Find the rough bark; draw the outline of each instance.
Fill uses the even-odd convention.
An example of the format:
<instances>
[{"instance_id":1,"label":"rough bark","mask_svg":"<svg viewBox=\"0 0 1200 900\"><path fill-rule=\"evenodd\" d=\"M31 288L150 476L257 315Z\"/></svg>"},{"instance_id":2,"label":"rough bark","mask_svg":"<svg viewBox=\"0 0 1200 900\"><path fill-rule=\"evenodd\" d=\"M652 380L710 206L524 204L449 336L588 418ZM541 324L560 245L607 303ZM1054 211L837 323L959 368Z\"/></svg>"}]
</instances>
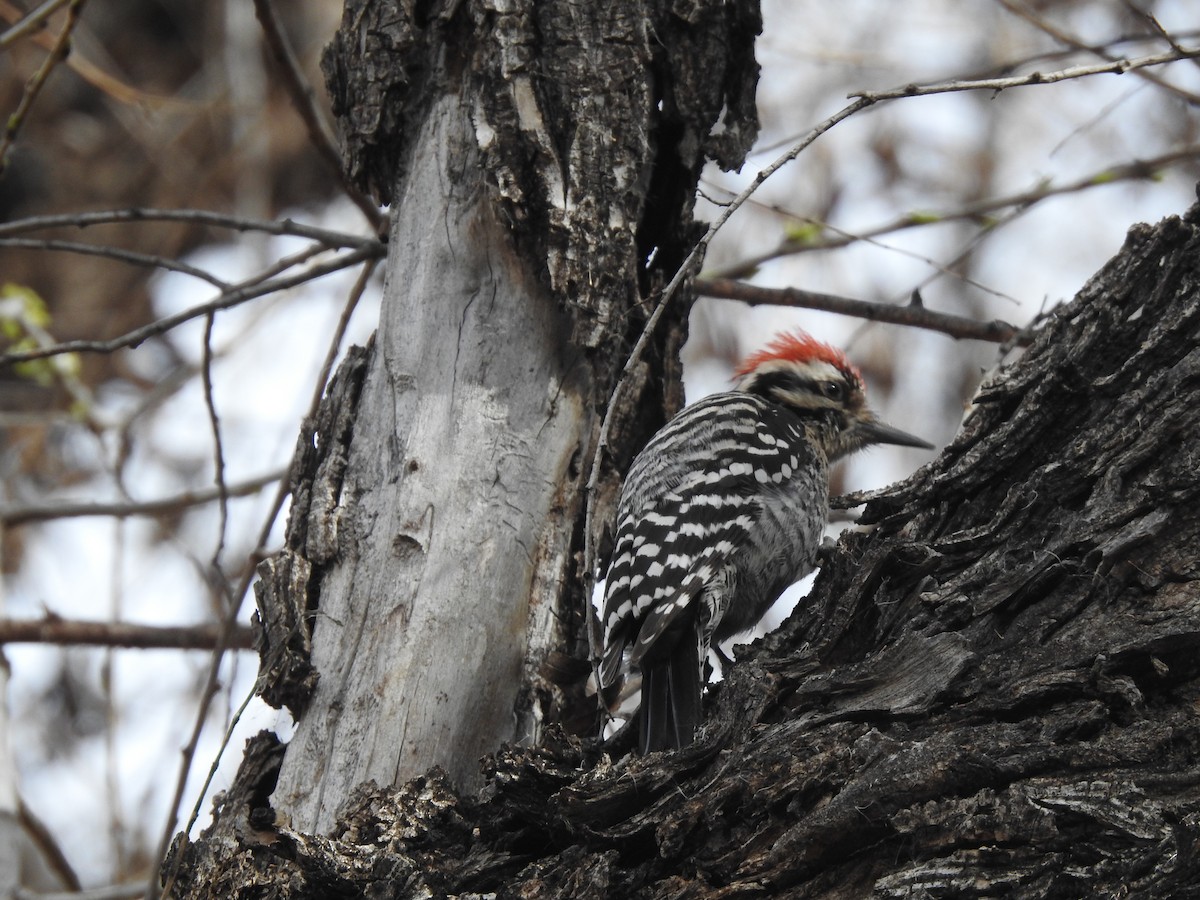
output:
<instances>
[{"instance_id":1,"label":"rough bark","mask_svg":"<svg viewBox=\"0 0 1200 900\"><path fill-rule=\"evenodd\" d=\"M1048 317L1026 355L987 380L956 439L936 461L865 507L874 531L844 536L827 560L812 594L780 630L747 650L708 702L709 722L695 745L682 752L614 759L567 740L539 749L506 749L490 759L484 792L464 797L436 770L397 789L362 785L327 838L282 825L242 836L208 887L229 897L414 897L482 894L535 897L691 897L1200 896L1200 727L1194 706L1200 679L1200 481L1195 474L1200 427L1200 206L1181 219L1133 228L1121 253L1069 304ZM228 801L267 822L271 813L245 789Z\"/></svg>"},{"instance_id":2,"label":"rough bark","mask_svg":"<svg viewBox=\"0 0 1200 900\"><path fill-rule=\"evenodd\" d=\"M600 349L642 317L621 324L661 272L670 276L691 247L692 209L699 172L708 158L728 169L739 166L757 134L755 38L762 26L757 2L629 0L599 4L583 0L477 0L460 3L347 0L343 25L324 59L331 95L345 141L348 169L359 185L389 203L407 179L415 128L433 98L463 78L482 164L499 214L509 222L527 268L538 275L571 315L573 346Z\"/></svg>"},{"instance_id":3,"label":"rough bark","mask_svg":"<svg viewBox=\"0 0 1200 900\"><path fill-rule=\"evenodd\" d=\"M645 319L644 298L684 256L695 233L691 213L699 171L708 156L736 164L754 134L752 41L758 26L757 5L540 2L408 3L352 0L326 65L354 176L394 204L383 311L375 344L341 379L362 386L333 396L312 439L301 442L287 551L266 567L260 592L264 698L287 705L300 720L278 775L274 803L300 831L324 833L355 786L367 780L399 784L439 764L459 789L479 786L479 758L506 742L536 743L542 721L561 719L563 691L542 673L565 650L580 656L583 602L578 564L586 461L595 438L599 400L609 396L625 350ZM630 453L663 418L662 379L647 377L630 397L615 446Z\"/></svg>"}]
</instances>

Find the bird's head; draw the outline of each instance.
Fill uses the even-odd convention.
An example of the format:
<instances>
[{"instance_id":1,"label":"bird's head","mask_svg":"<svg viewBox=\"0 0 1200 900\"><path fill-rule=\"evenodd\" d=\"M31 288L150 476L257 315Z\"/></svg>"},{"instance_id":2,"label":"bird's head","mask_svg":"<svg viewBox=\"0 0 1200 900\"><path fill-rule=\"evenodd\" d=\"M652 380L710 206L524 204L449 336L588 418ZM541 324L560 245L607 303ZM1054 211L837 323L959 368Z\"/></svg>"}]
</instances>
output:
<instances>
[{"instance_id":1,"label":"bird's head","mask_svg":"<svg viewBox=\"0 0 1200 900\"><path fill-rule=\"evenodd\" d=\"M804 332L781 334L763 349L746 358L736 372L738 389L758 395L795 413L804 421L812 439L820 445L831 461L873 444L889 444L925 448L933 447L924 440L883 423L867 407L862 376L839 349L818 341Z\"/></svg>"}]
</instances>

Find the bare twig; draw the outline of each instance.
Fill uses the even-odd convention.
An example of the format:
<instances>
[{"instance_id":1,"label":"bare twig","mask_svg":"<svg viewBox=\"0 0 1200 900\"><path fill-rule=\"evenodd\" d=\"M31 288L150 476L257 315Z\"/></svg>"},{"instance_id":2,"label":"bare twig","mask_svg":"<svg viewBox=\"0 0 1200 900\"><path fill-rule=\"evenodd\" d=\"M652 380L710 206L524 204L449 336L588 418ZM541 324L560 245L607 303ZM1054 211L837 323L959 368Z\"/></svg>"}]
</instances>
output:
<instances>
[{"instance_id":1,"label":"bare twig","mask_svg":"<svg viewBox=\"0 0 1200 900\"><path fill-rule=\"evenodd\" d=\"M189 740L181 750L182 761L178 773L167 820L154 858L155 862L146 890L146 897L152 900L160 895L159 884L159 871L161 862L165 857L179 817L179 809L196 752L207 721L208 711L221 686L220 669L226 650L233 646L232 642L242 629L237 625L236 618L240 603L230 602L226 617L216 632L215 639L211 645L211 657L208 674L198 707L198 711Z\"/></svg>"},{"instance_id":2,"label":"bare twig","mask_svg":"<svg viewBox=\"0 0 1200 900\"><path fill-rule=\"evenodd\" d=\"M160 111L198 109L201 103L138 89L112 75L93 62L73 44L64 62L73 72L97 90L105 94L119 104ZM46 13L66 5L71 0L52 0L28 15L12 0L0 0L0 19L15 25L0 38L0 49L22 38L28 38L30 42L48 51L53 51L56 37L45 33L45 27L50 24L45 18Z\"/></svg>"},{"instance_id":3,"label":"bare twig","mask_svg":"<svg viewBox=\"0 0 1200 900\"><path fill-rule=\"evenodd\" d=\"M315 416L337 359L351 318L363 295L378 264L379 259L372 259L363 267L358 279L349 294L328 347L326 357L314 385L314 393L311 397L306 420L310 420Z\"/></svg>"},{"instance_id":4,"label":"bare twig","mask_svg":"<svg viewBox=\"0 0 1200 900\"><path fill-rule=\"evenodd\" d=\"M31 842L49 870L62 886L68 888L73 900L78 900L82 886L78 876L59 843L44 822L31 810L22 797L17 796L17 816L27 838ZM17 888L16 898L21 898L21 888Z\"/></svg>"},{"instance_id":5,"label":"bare twig","mask_svg":"<svg viewBox=\"0 0 1200 900\"><path fill-rule=\"evenodd\" d=\"M71 227L82 229L101 225L167 221L188 223L243 232L257 232L306 238L333 248L372 246L379 244L379 237L355 235L296 222L290 218L274 221L234 216L205 210L189 209L128 208L124 209L37 216L0 223L0 237L45 229Z\"/></svg>"},{"instance_id":6,"label":"bare twig","mask_svg":"<svg viewBox=\"0 0 1200 900\"><path fill-rule=\"evenodd\" d=\"M81 645L143 649L173 649L206 650L214 648L223 632L223 627L209 624L182 626L154 626L120 622L92 622L49 617L36 620L0 619L0 645L12 643L36 643L62 645ZM229 633L227 647L238 650L249 650L253 648L254 630L248 627L237 627Z\"/></svg>"},{"instance_id":7,"label":"bare twig","mask_svg":"<svg viewBox=\"0 0 1200 900\"><path fill-rule=\"evenodd\" d=\"M228 510L229 492L225 476L225 459L219 417L215 404L212 378L212 333L215 322L215 313L209 313L205 319L205 329L203 338L201 370L204 400L213 441L214 475L219 511L218 538L211 562L212 572L224 582L224 578L220 573L220 556L223 551L228 523Z\"/></svg>"},{"instance_id":8,"label":"bare twig","mask_svg":"<svg viewBox=\"0 0 1200 900\"><path fill-rule=\"evenodd\" d=\"M239 287L245 287L268 280L278 276L292 268L307 263L320 254L327 252L327 247L314 243L296 252L277 259L266 267L240 283Z\"/></svg>"},{"instance_id":9,"label":"bare twig","mask_svg":"<svg viewBox=\"0 0 1200 900\"><path fill-rule=\"evenodd\" d=\"M912 288L919 297L919 292L930 285L937 278L943 275L955 278L961 282L1000 299L1008 300L1016 306L1020 306L1020 301L1016 298L995 289L969 276L962 271L962 265L987 237L1019 218L1029 208L1025 207L1012 210L997 216L987 230L979 230L968 236L951 257L943 262L921 257L912 251L903 248L889 247L881 242L869 239L868 243L877 245L898 253L921 259L934 270ZM1030 329L1030 324L1021 329L1022 333Z\"/></svg>"},{"instance_id":10,"label":"bare twig","mask_svg":"<svg viewBox=\"0 0 1200 900\"><path fill-rule=\"evenodd\" d=\"M1147 23L1154 33L1168 44L1174 50L1182 53L1183 49L1179 42L1181 38L1166 30L1154 15L1130 0L1124 0L1123 4L1130 12ZM1200 65L1200 61L1194 61L1195 64Z\"/></svg>"},{"instance_id":11,"label":"bare twig","mask_svg":"<svg viewBox=\"0 0 1200 900\"><path fill-rule=\"evenodd\" d=\"M858 318L936 331L958 339L970 339L1001 343L1016 339L1018 345L1024 346L1029 342L1014 325L998 320L984 322L950 314L936 312L915 304L896 306L792 288L766 288L727 279L698 279L695 283L697 292L708 296L742 301L752 305L772 304L833 312Z\"/></svg>"},{"instance_id":12,"label":"bare twig","mask_svg":"<svg viewBox=\"0 0 1200 900\"><path fill-rule=\"evenodd\" d=\"M71 35L77 23L79 15L86 0L71 0L63 27L38 70L27 83L17 108L8 118L3 135L0 139L0 176L6 170L9 153L32 106L54 68L68 56Z\"/></svg>"},{"instance_id":13,"label":"bare twig","mask_svg":"<svg viewBox=\"0 0 1200 900\"><path fill-rule=\"evenodd\" d=\"M75 352L110 353L126 347L136 347L148 339L170 330L187 321L273 293L303 284L367 260L380 258L385 252L383 245L375 242L341 254L328 262L316 265L295 275L241 287L236 286L209 302L161 319L108 341L70 341L50 346L0 355L0 365Z\"/></svg>"},{"instance_id":14,"label":"bare twig","mask_svg":"<svg viewBox=\"0 0 1200 900\"><path fill-rule=\"evenodd\" d=\"M304 75L281 25L270 0L254 0L255 11L268 45L283 74L283 83L307 129L310 141L325 165L332 171L339 180L345 193L367 218L376 234L384 230L387 220L376 204L348 180L341 154L317 105L314 92Z\"/></svg>"},{"instance_id":15,"label":"bare twig","mask_svg":"<svg viewBox=\"0 0 1200 900\"><path fill-rule=\"evenodd\" d=\"M150 501L57 503L34 505L0 505L0 525L9 527L65 518L98 517L124 518L136 516L156 516L176 513L190 507L209 503L218 499L219 495L217 488L208 488ZM278 482L286 475L286 471L276 471L227 486L227 497L240 497L256 493L271 483Z\"/></svg>"},{"instance_id":16,"label":"bare twig","mask_svg":"<svg viewBox=\"0 0 1200 900\"><path fill-rule=\"evenodd\" d=\"M115 247L96 245L88 243L51 239L0 238L0 246L45 251L55 251L102 257L142 267L162 269L188 275L203 281L223 291L230 289L230 284L203 270L183 262L162 256L137 252Z\"/></svg>"},{"instance_id":17,"label":"bare twig","mask_svg":"<svg viewBox=\"0 0 1200 900\"><path fill-rule=\"evenodd\" d=\"M1006 62L963 77L972 81L978 81L988 78L992 78L1021 69L1044 64L1057 64L1061 61L1070 57L1076 51L1059 48L1053 50ZM1183 40L1195 40L1200 37L1200 30L1191 29L1174 33L1171 46L1178 52L1180 60L1192 58L1195 63L1194 51L1188 51L1178 43ZM798 137L794 135L790 135L751 150L751 156L759 156L774 152L783 147L790 146ZM1152 35L1140 33L1122 35L1114 38L1108 45L1116 55L1116 47L1123 44L1144 43L1152 39Z\"/></svg>"},{"instance_id":18,"label":"bare twig","mask_svg":"<svg viewBox=\"0 0 1200 900\"><path fill-rule=\"evenodd\" d=\"M60 8L67 4L70 0L46 0L42 4L21 17L18 22L0 35L0 49L6 48L17 40L29 34L37 32L46 27L49 17Z\"/></svg>"},{"instance_id":19,"label":"bare twig","mask_svg":"<svg viewBox=\"0 0 1200 900\"><path fill-rule=\"evenodd\" d=\"M1117 55L1106 45L1097 45L1086 43L1024 5L1013 0L998 0L1001 6L1013 14L1023 19L1055 40L1075 50L1087 52L1106 60L1113 61L1117 59ZM1137 71L1139 77L1176 95L1190 104L1195 105L1200 104L1200 96L1174 84L1149 71ZM1176 54L1188 52L1172 41L1172 49Z\"/></svg>"},{"instance_id":20,"label":"bare twig","mask_svg":"<svg viewBox=\"0 0 1200 900\"><path fill-rule=\"evenodd\" d=\"M226 476L224 448L220 420L215 401L212 374L213 351L212 346L212 335L215 322L215 312L205 317L201 370L204 400L212 436L215 487L218 494L218 515L217 538L208 566L210 580L219 599L223 601L226 612L226 629L234 628L239 605L232 595L228 579L222 567L221 558L225 548L229 519L229 497ZM216 645L213 652L218 658L223 657L224 647ZM195 746L185 749L185 754L194 754L198 745L198 739ZM219 689L219 683L214 683L214 692Z\"/></svg>"},{"instance_id":21,"label":"bare twig","mask_svg":"<svg viewBox=\"0 0 1200 900\"><path fill-rule=\"evenodd\" d=\"M833 236L817 235L802 240L786 239L769 252L747 259L714 273L714 277L739 278L748 276L764 263L789 255L840 248L882 236L910 229L963 220L979 220L988 228L993 224L989 217L1004 210L1015 207L1025 210L1047 199L1109 184L1153 177L1164 168L1184 162L1200 159L1200 145L1190 145L1156 157L1115 165L1061 185L1041 185L1019 193L977 201L952 210L907 213L887 222L858 231L836 229L824 223L774 208L783 215L836 232Z\"/></svg>"},{"instance_id":22,"label":"bare twig","mask_svg":"<svg viewBox=\"0 0 1200 900\"><path fill-rule=\"evenodd\" d=\"M872 91L852 92L849 96L874 103L910 97L969 91L1000 91L1020 87L1051 84L1103 74L1122 74L1154 66L1200 57L1200 48L1185 48L1182 50L1119 60L1088 66L1076 66L1046 73L1037 72L1016 76L939 82L921 85L913 83L885 91Z\"/></svg>"}]
</instances>

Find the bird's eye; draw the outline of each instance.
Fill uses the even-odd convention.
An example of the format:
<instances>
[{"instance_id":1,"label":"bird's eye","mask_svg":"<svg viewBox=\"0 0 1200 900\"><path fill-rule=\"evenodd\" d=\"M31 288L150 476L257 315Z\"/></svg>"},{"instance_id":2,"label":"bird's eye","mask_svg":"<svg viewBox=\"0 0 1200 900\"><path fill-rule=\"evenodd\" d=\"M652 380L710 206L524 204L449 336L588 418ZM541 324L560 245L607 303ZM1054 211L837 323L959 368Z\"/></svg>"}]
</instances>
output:
<instances>
[{"instance_id":1,"label":"bird's eye","mask_svg":"<svg viewBox=\"0 0 1200 900\"><path fill-rule=\"evenodd\" d=\"M844 399L845 391L844 385L835 381L827 381L821 383L819 387L822 394L828 399L840 402Z\"/></svg>"}]
</instances>

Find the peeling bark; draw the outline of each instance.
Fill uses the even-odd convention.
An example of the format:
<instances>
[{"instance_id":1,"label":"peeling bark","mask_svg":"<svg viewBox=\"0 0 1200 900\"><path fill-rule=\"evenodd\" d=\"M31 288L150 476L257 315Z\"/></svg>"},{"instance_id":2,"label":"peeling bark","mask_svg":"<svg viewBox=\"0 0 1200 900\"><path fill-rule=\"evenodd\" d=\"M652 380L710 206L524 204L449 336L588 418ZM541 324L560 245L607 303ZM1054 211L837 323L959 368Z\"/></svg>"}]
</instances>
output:
<instances>
[{"instance_id":1,"label":"peeling bark","mask_svg":"<svg viewBox=\"0 0 1200 900\"><path fill-rule=\"evenodd\" d=\"M337 557L337 521L354 424L372 341L367 348L351 348L331 383L314 421L303 424L289 474L292 503L283 551L259 565L255 588L257 607L253 622L259 628L255 643L261 662L255 691L276 709L286 706L297 720L303 715L320 676L311 661L313 620L322 569Z\"/></svg>"},{"instance_id":2,"label":"peeling bark","mask_svg":"<svg viewBox=\"0 0 1200 900\"><path fill-rule=\"evenodd\" d=\"M210 883L230 897L390 896L671 897L1196 896L1200 867L1200 726L1194 704L1200 682L1200 481L1195 474L1200 425L1200 218L1199 206L1183 218L1134 228L1120 254L1043 325L1028 353L987 380L954 443L906 482L869 500L864 515L875 530L845 536L826 561L812 594L777 632L751 646L708 699L708 723L694 745L682 751L613 761L598 748L563 739L539 749L506 748L489 759L482 793L462 796L436 771L399 788L361 787L327 838L312 838L284 823L220 858ZM225 874L250 862L271 875L252 890Z\"/></svg>"}]
</instances>

